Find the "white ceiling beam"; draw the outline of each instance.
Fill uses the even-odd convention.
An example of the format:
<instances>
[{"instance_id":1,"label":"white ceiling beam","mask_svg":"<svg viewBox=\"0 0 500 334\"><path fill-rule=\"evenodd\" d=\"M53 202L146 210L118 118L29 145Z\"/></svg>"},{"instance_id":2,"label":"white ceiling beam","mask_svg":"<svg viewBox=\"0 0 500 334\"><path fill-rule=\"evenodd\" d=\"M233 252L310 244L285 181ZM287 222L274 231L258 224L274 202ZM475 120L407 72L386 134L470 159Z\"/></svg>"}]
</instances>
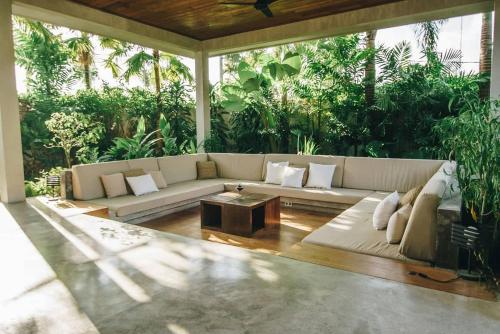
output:
<instances>
[{"instance_id":1,"label":"white ceiling beam","mask_svg":"<svg viewBox=\"0 0 500 334\"><path fill-rule=\"evenodd\" d=\"M12 7L12 14L53 24L98 35L110 37L170 53L183 56L194 58L196 52L201 50L201 41L165 30L144 24L99 10L95 9L65 0L14 0Z\"/></svg>"},{"instance_id":2,"label":"white ceiling beam","mask_svg":"<svg viewBox=\"0 0 500 334\"><path fill-rule=\"evenodd\" d=\"M441 19L478 13L493 10L493 0L407 0L378 6L367 8L326 16L259 30L231 35L223 37L206 40L202 42L204 50L208 52L209 56L213 56L278 45L339 35L362 32L370 30L387 28L431 20Z\"/></svg>"}]
</instances>

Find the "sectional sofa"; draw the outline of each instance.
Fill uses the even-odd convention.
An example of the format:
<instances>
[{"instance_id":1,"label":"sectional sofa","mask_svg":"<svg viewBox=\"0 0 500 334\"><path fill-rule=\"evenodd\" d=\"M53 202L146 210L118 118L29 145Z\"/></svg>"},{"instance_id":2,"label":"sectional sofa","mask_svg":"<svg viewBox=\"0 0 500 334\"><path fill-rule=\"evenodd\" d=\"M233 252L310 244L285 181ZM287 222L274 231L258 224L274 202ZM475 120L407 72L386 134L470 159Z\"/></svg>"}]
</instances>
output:
<instances>
[{"instance_id":1,"label":"sectional sofa","mask_svg":"<svg viewBox=\"0 0 500 334\"><path fill-rule=\"evenodd\" d=\"M448 249L442 245L437 248L437 240L449 240L448 236L439 238L437 231L437 210L446 187L444 168L448 162L439 160L391 159L333 156L312 156L285 154L249 154L209 153L101 163L75 166L63 176L66 196L78 200L87 201L108 207L111 219L131 223L138 223L170 213L199 205L199 200L204 196L234 189L238 184L242 184L247 192L253 192L279 195L284 205L323 211L331 211L338 214L335 218L306 237L302 242L407 261L419 261L434 262L437 257L445 258L447 254L436 254L436 249ZM388 244L384 232L375 230L372 225L372 216L376 206L390 192L397 191L402 194L419 185L424 186L415 203L401 244ZM307 166L309 162L336 165L331 189L289 188L264 183L267 161L287 161L294 166ZM168 184L167 188L142 196L130 195L107 199L100 179L101 175L123 172L139 168L147 171L161 171ZM216 161L218 179L197 180L196 161Z\"/></svg>"}]
</instances>

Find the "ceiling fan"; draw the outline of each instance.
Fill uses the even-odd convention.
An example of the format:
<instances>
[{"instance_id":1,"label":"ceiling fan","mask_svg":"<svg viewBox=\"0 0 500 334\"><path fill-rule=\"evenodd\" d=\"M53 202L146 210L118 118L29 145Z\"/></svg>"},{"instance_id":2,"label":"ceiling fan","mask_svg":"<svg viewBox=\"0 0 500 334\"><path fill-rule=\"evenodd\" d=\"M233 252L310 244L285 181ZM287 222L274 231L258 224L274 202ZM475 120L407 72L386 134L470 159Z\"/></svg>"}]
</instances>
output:
<instances>
[{"instance_id":1,"label":"ceiling fan","mask_svg":"<svg viewBox=\"0 0 500 334\"><path fill-rule=\"evenodd\" d=\"M257 10L261 11L265 16L269 17L273 17L273 13L271 11L269 7L269 5L277 1L278 0L258 0L254 3L236 2L223 2L220 4L235 6L252 6Z\"/></svg>"}]
</instances>

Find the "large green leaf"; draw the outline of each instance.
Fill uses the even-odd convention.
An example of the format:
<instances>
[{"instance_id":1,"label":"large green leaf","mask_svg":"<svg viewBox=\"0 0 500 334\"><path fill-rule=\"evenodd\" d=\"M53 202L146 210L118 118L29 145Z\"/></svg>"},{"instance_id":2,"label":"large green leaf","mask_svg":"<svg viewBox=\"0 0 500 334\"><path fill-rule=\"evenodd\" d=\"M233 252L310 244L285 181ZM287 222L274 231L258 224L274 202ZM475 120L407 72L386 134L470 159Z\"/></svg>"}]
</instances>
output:
<instances>
[{"instance_id":1,"label":"large green leaf","mask_svg":"<svg viewBox=\"0 0 500 334\"><path fill-rule=\"evenodd\" d=\"M283 65L287 65L295 71L297 71L293 74L296 74L300 72L301 66L301 59L299 54L298 53L294 53L288 52L284 57L283 61L282 62Z\"/></svg>"},{"instance_id":2,"label":"large green leaf","mask_svg":"<svg viewBox=\"0 0 500 334\"><path fill-rule=\"evenodd\" d=\"M257 74L254 69L250 67L250 65L245 62L241 62L238 67L238 71L239 79L240 83L243 84L249 80L257 77Z\"/></svg>"},{"instance_id":3,"label":"large green leaf","mask_svg":"<svg viewBox=\"0 0 500 334\"><path fill-rule=\"evenodd\" d=\"M246 108L246 105L245 100L238 96L229 94L225 96L226 98L227 99L222 101L221 104L226 110L234 112L238 112L241 111Z\"/></svg>"},{"instance_id":4,"label":"large green leaf","mask_svg":"<svg viewBox=\"0 0 500 334\"><path fill-rule=\"evenodd\" d=\"M243 83L243 87L245 91L249 93L251 92L258 91L260 87L261 81L259 78L250 78Z\"/></svg>"}]
</instances>

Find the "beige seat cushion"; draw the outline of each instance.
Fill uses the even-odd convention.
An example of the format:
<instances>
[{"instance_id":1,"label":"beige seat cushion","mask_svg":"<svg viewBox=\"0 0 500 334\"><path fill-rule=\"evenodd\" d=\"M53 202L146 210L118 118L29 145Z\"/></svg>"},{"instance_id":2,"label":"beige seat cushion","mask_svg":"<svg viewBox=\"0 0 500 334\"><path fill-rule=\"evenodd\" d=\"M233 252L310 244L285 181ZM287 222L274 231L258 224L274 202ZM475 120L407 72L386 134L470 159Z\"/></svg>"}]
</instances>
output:
<instances>
[{"instance_id":1,"label":"beige seat cushion","mask_svg":"<svg viewBox=\"0 0 500 334\"><path fill-rule=\"evenodd\" d=\"M265 154L264 167L262 170L262 180L264 180L266 176L266 167L268 161L274 162L285 161L289 161L289 165L308 166L310 162L318 164L329 165L336 165L334 174L332 182L332 187L338 187L336 188L344 187L342 184L345 157L341 156L315 155L308 155L286 154ZM241 177L240 179L245 179L245 177ZM345 188L351 188L350 186Z\"/></svg>"},{"instance_id":2,"label":"beige seat cushion","mask_svg":"<svg viewBox=\"0 0 500 334\"><path fill-rule=\"evenodd\" d=\"M198 161L196 162L197 172L197 178L198 180L209 179L213 179L217 178L217 170L216 165L214 161Z\"/></svg>"},{"instance_id":3,"label":"beige seat cushion","mask_svg":"<svg viewBox=\"0 0 500 334\"><path fill-rule=\"evenodd\" d=\"M187 155L169 156L158 158L158 164L167 184L171 185L178 182L182 182L192 180L196 180L197 176L196 161L207 161L207 154L189 154Z\"/></svg>"},{"instance_id":4,"label":"beige seat cushion","mask_svg":"<svg viewBox=\"0 0 500 334\"><path fill-rule=\"evenodd\" d=\"M345 161L343 181L342 187L357 189L368 189L382 191L396 191L406 193L411 189L419 185L425 184L438 169L443 164L443 160L405 159L375 158L355 157L346 157Z\"/></svg>"},{"instance_id":5,"label":"beige seat cushion","mask_svg":"<svg viewBox=\"0 0 500 334\"><path fill-rule=\"evenodd\" d=\"M407 225L412 209L412 205L408 203L396 211L390 218L387 226L386 237L388 243L400 243Z\"/></svg>"},{"instance_id":6,"label":"beige seat cushion","mask_svg":"<svg viewBox=\"0 0 500 334\"><path fill-rule=\"evenodd\" d=\"M416 199L399 249L400 253L406 256L427 261L434 261L436 250L437 209L446 188L446 182L438 171L425 185Z\"/></svg>"},{"instance_id":7,"label":"beige seat cushion","mask_svg":"<svg viewBox=\"0 0 500 334\"><path fill-rule=\"evenodd\" d=\"M217 168L218 176L222 178L233 179L241 179L253 181L258 181L263 180L261 176L264 159L264 154L250 154L228 153L208 153L208 159L216 162Z\"/></svg>"},{"instance_id":8,"label":"beige seat cushion","mask_svg":"<svg viewBox=\"0 0 500 334\"><path fill-rule=\"evenodd\" d=\"M210 180L195 180L175 183L157 192L152 193L137 197L132 195L123 196L110 199L104 198L93 200L92 203L107 206L110 211L117 216L121 217L145 211L196 198L214 193L223 192L225 179L212 179Z\"/></svg>"},{"instance_id":9,"label":"beige seat cushion","mask_svg":"<svg viewBox=\"0 0 500 334\"><path fill-rule=\"evenodd\" d=\"M256 181L252 182L243 180L234 180L225 183L225 189L231 191L235 189L238 184L242 184L244 190L253 193L258 193L276 195L284 197L296 198L310 200L346 204L354 204L366 197L374 192L370 190L364 190L340 188L333 188L328 190L324 189L302 188L290 188L272 184L266 184L262 181Z\"/></svg>"},{"instance_id":10,"label":"beige seat cushion","mask_svg":"<svg viewBox=\"0 0 500 334\"><path fill-rule=\"evenodd\" d=\"M114 173L116 174L105 175L101 175L101 179L106 193L107 198L112 198L127 195L128 193L123 173Z\"/></svg>"},{"instance_id":11,"label":"beige seat cushion","mask_svg":"<svg viewBox=\"0 0 500 334\"><path fill-rule=\"evenodd\" d=\"M127 161L115 161L113 162L98 163L83 165L76 165L72 167L72 171L73 191L75 199L80 200L90 200L105 197L105 192L100 177L102 175L106 175L123 172L129 170L129 166Z\"/></svg>"},{"instance_id":12,"label":"beige seat cushion","mask_svg":"<svg viewBox=\"0 0 500 334\"><path fill-rule=\"evenodd\" d=\"M337 248L355 252L408 261L408 259L398 252L398 245L388 244L386 240L386 231L378 231L373 229L372 222L372 216L376 206L381 202L389 193L375 192L362 200L333 219L333 220L314 231L302 240L303 243L308 243L323 246Z\"/></svg>"}]
</instances>

